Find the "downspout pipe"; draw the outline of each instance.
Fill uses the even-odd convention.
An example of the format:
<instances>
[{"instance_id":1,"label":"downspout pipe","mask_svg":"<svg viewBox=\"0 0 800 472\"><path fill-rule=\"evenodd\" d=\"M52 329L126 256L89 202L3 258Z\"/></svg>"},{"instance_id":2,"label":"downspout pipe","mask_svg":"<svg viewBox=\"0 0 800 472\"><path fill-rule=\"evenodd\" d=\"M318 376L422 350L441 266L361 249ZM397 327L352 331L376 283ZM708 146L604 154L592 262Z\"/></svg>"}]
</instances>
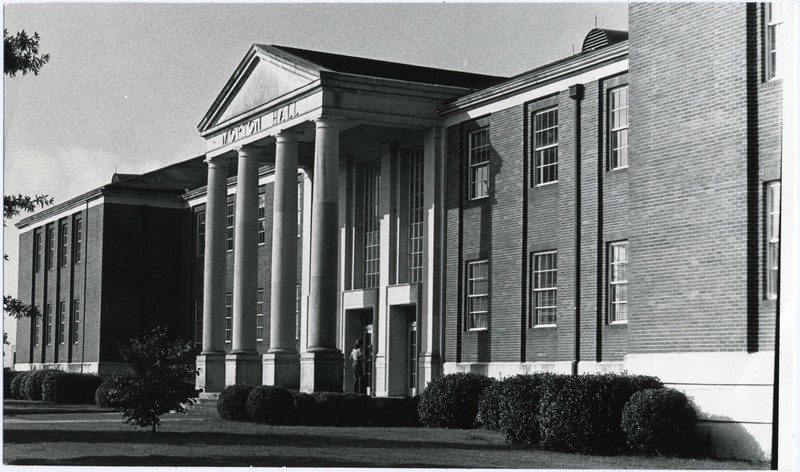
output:
<instances>
[{"instance_id":1,"label":"downspout pipe","mask_svg":"<svg viewBox=\"0 0 800 472\"><path fill-rule=\"evenodd\" d=\"M578 375L578 367L580 360L580 313L581 291L580 279L581 269L581 152L581 103L584 93L584 85L576 84L569 88L569 94L575 103L574 114L575 118L574 127L574 231L574 324L575 328L574 339L574 356L571 367L572 375Z\"/></svg>"}]
</instances>

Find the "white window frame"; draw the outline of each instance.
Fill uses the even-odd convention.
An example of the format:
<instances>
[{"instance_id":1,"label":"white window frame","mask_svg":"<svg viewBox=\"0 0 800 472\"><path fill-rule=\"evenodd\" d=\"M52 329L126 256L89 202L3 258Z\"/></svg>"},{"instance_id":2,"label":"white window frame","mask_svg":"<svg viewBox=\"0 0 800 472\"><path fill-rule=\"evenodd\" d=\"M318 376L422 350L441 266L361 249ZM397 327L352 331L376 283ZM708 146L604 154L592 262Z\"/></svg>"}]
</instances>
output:
<instances>
[{"instance_id":1,"label":"white window frame","mask_svg":"<svg viewBox=\"0 0 800 472\"><path fill-rule=\"evenodd\" d=\"M263 341L264 321L264 289L258 289L257 292L256 315L256 341Z\"/></svg>"},{"instance_id":2,"label":"white window frame","mask_svg":"<svg viewBox=\"0 0 800 472\"><path fill-rule=\"evenodd\" d=\"M73 234L74 239L73 244L73 264L79 264L82 260L82 249L83 227L82 222L83 224L82 216L76 215L73 221Z\"/></svg>"},{"instance_id":3,"label":"white window frame","mask_svg":"<svg viewBox=\"0 0 800 472\"><path fill-rule=\"evenodd\" d=\"M77 299L73 301L72 326L72 331L73 341L72 339L73 344L79 344L80 326L80 299Z\"/></svg>"},{"instance_id":4,"label":"white window frame","mask_svg":"<svg viewBox=\"0 0 800 472\"><path fill-rule=\"evenodd\" d=\"M627 240L608 243L608 319L610 324L627 324L629 317L629 312L627 308L629 298L627 289L629 280L628 275L629 253ZM625 260L615 260L615 254L614 247L625 247ZM613 293L618 293L614 288L624 286L626 289L626 296L624 300L620 298L615 298ZM615 278L615 266L624 266L625 268L625 279ZM625 318L620 320L617 306L625 304Z\"/></svg>"},{"instance_id":5,"label":"white window frame","mask_svg":"<svg viewBox=\"0 0 800 472\"><path fill-rule=\"evenodd\" d=\"M66 267L68 263L69 244L68 236L69 228L68 224L66 220L59 222L59 252L58 256L59 260L59 265L62 267Z\"/></svg>"},{"instance_id":6,"label":"white window frame","mask_svg":"<svg viewBox=\"0 0 800 472\"><path fill-rule=\"evenodd\" d=\"M259 245L264 245L266 242L266 234L265 227L266 211L265 213L266 205L266 197L264 192L260 192L258 198L258 231Z\"/></svg>"},{"instance_id":7,"label":"white window frame","mask_svg":"<svg viewBox=\"0 0 800 472\"><path fill-rule=\"evenodd\" d=\"M232 293L228 292L230 293L226 293L226 314L225 318L226 322L225 331L225 343L232 343L233 319L233 300Z\"/></svg>"},{"instance_id":8,"label":"white window frame","mask_svg":"<svg viewBox=\"0 0 800 472\"><path fill-rule=\"evenodd\" d=\"M544 328L557 326L558 290L558 254L557 250L534 252L533 263L532 290L533 324L533 328ZM540 295L552 293L555 304L540 305ZM540 262L551 256L553 257L551 267L545 269L541 268ZM553 310L552 319L543 320L540 311ZM542 284L542 279L547 274L552 274L552 283L546 284Z\"/></svg>"},{"instance_id":9,"label":"white window frame","mask_svg":"<svg viewBox=\"0 0 800 472\"><path fill-rule=\"evenodd\" d=\"M481 260L469 261L467 264L467 303L466 307L467 311L467 329L470 331L477 331L488 330L490 311L489 302L490 304L489 289L490 278L489 269L489 262L487 258ZM486 287L485 292L474 292L475 283L485 281ZM480 266L485 266L486 276L474 276L475 269ZM476 326L475 319L476 315L482 315L485 321L485 326ZM482 300L483 302L483 310L474 309L474 306Z\"/></svg>"},{"instance_id":10,"label":"white window frame","mask_svg":"<svg viewBox=\"0 0 800 472\"><path fill-rule=\"evenodd\" d=\"M489 178L490 148L489 131L488 127L484 127L477 130L471 131L468 135L468 149L469 171L468 177L469 187L469 200L477 200L489 197ZM481 134L486 136L482 144L477 144L478 138ZM478 187L482 189L481 192L477 192Z\"/></svg>"},{"instance_id":11,"label":"white window frame","mask_svg":"<svg viewBox=\"0 0 800 472\"><path fill-rule=\"evenodd\" d=\"M46 256L46 262L47 270L53 270L55 266L56 259L55 250L56 239L55 234L55 228L53 223L46 228L46 242L45 246Z\"/></svg>"},{"instance_id":12,"label":"white window frame","mask_svg":"<svg viewBox=\"0 0 800 472\"><path fill-rule=\"evenodd\" d=\"M41 273L42 265L42 261L44 257L42 246L43 246L44 231L36 230L34 233L34 270L36 274Z\"/></svg>"},{"instance_id":13,"label":"white window frame","mask_svg":"<svg viewBox=\"0 0 800 472\"><path fill-rule=\"evenodd\" d=\"M46 315L46 320L45 343L47 346L52 345L53 325L53 311L52 304L47 304L45 313Z\"/></svg>"},{"instance_id":14,"label":"white window frame","mask_svg":"<svg viewBox=\"0 0 800 472\"><path fill-rule=\"evenodd\" d=\"M33 342L35 347L40 345L40 331L39 333L41 312L38 306L35 308L39 309L39 316L33 316L33 322L32 320L33 326L34 338Z\"/></svg>"},{"instance_id":15,"label":"white window frame","mask_svg":"<svg viewBox=\"0 0 800 472\"><path fill-rule=\"evenodd\" d=\"M766 28L765 33L765 63L766 69L765 73L767 81L781 78L782 74L781 57L777 57L781 54L779 47L782 43L783 28L782 7L781 2L769 2L764 4Z\"/></svg>"},{"instance_id":16,"label":"white window frame","mask_svg":"<svg viewBox=\"0 0 800 472\"><path fill-rule=\"evenodd\" d=\"M62 345L66 345L67 330L66 328L67 324L67 318L66 301L60 301L58 307L58 318L59 328L57 340L57 344Z\"/></svg>"},{"instance_id":17,"label":"white window frame","mask_svg":"<svg viewBox=\"0 0 800 472\"><path fill-rule=\"evenodd\" d=\"M195 257L200 258L204 257L205 248L206 218L206 210L200 210L195 213Z\"/></svg>"},{"instance_id":18,"label":"white window frame","mask_svg":"<svg viewBox=\"0 0 800 472\"><path fill-rule=\"evenodd\" d=\"M559 129L559 111L558 106L553 106L538 110L532 114L531 123L531 147L533 155L534 186L539 187L557 183L558 181L559 153L559 139L558 135ZM555 113L555 125L539 129L536 126L537 117L545 115L551 113ZM555 142L546 144L541 146L537 146L537 134L546 132L550 130L555 130ZM554 163L542 164L540 158L548 150L555 149L556 157ZM555 169L554 176L551 180L544 181L543 172L545 167Z\"/></svg>"},{"instance_id":19,"label":"white window frame","mask_svg":"<svg viewBox=\"0 0 800 472\"><path fill-rule=\"evenodd\" d=\"M377 160L365 164L363 170L364 174L363 185L364 230L363 239L363 288L367 289L379 287L380 281L380 221L381 217L380 206L381 178L381 162Z\"/></svg>"},{"instance_id":20,"label":"white window frame","mask_svg":"<svg viewBox=\"0 0 800 472\"><path fill-rule=\"evenodd\" d=\"M766 284L766 299L777 299L778 294L780 253L780 218L781 196L781 181L774 182L769 182L766 186L766 203L767 207L766 220L766 271L767 275Z\"/></svg>"},{"instance_id":21,"label":"white window frame","mask_svg":"<svg viewBox=\"0 0 800 472\"><path fill-rule=\"evenodd\" d=\"M193 310L194 317L193 330L193 341L194 345L202 345L203 337L203 322L204 302L203 297L195 297L193 300L194 305Z\"/></svg>"},{"instance_id":22,"label":"white window frame","mask_svg":"<svg viewBox=\"0 0 800 472\"><path fill-rule=\"evenodd\" d=\"M424 242L424 149L417 149L410 152L408 161L409 171L409 186L408 249L408 283L414 283L422 282L424 261L423 248Z\"/></svg>"},{"instance_id":23,"label":"white window frame","mask_svg":"<svg viewBox=\"0 0 800 472\"><path fill-rule=\"evenodd\" d=\"M226 249L228 253L234 250L235 240L235 206L233 201L228 201L226 209Z\"/></svg>"},{"instance_id":24,"label":"white window frame","mask_svg":"<svg viewBox=\"0 0 800 472\"><path fill-rule=\"evenodd\" d=\"M629 127L630 123L629 106L629 89L628 84L613 88L608 91L608 167L609 171L624 169L629 167ZM625 106L621 106L614 108L614 95L624 91L625 95ZM613 137L624 134L626 138L625 145L614 147L615 141ZM624 149L624 165L621 161L621 154L616 154ZM615 126L615 113L619 118L619 124ZM624 124L622 124L622 118L624 115Z\"/></svg>"}]
</instances>

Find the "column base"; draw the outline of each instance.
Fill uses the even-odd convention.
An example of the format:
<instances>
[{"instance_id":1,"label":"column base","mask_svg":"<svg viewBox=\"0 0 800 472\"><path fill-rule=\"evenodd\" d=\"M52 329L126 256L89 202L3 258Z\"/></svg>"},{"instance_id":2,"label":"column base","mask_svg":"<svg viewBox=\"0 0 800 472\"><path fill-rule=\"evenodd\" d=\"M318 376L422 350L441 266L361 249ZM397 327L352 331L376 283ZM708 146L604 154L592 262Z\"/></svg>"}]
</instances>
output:
<instances>
[{"instance_id":1,"label":"column base","mask_svg":"<svg viewBox=\"0 0 800 472\"><path fill-rule=\"evenodd\" d=\"M196 381L196 387L203 389L203 393L216 393L221 392L225 387L226 373L225 358L225 354L213 354L209 355L198 355L196 358L196 368L200 371Z\"/></svg>"},{"instance_id":2,"label":"column base","mask_svg":"<svg viewBox=\"0 0 800 472\"><path fill-rule=\"evenodd\" d=\"M300 361L297 353L267 353L262 356L262 380L264 385L272 385L295 390L299 389L300 383Z\"/></svg>"},{"instance_id":3,"label":"column base","mask_svg":"<svg viewBox=\"0 0 800 472\"><path fill-rule=\"evenodd\" d=\"M256 385L261 385L262 381L261 376L261 356L256 353L239 353L235 354L228 354L225 358L226 369L225 370L225 379L226 385L241 384Z\"/></svg>"},{"instance_id":4,"label":"column base","mask_svg":"<svg viewBox=\"0 0 800 472\"><path fill-rule=\"evenodd\" d=\"M336 351L308 352L302 354L300 360L300 390L307 393L324 391L335 392L343 392L343 381L344 359L341 351L335 350Z\"/></svg>"}]
</instances>

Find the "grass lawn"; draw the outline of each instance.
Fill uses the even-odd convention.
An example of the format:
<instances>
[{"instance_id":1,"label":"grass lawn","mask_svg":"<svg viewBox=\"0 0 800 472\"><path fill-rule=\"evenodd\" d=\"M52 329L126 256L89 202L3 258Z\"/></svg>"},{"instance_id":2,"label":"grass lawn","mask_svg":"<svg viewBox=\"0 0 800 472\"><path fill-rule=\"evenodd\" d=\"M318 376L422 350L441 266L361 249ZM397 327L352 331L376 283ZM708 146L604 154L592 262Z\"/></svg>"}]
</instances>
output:
<instances>
[{"instance_id":1,"label":"grass lawn","mask_svg":"<svg viewBox=\"0 0 800 472\"><path fill-rule=\"evenodd\" d=\"M363 428L271 426L220 420L215 413L192 412L188 415L165 415L160 431L154 434L147 430L137 430L121 422L119 414L100 411L75 413L51 410L50 414L21 412L19 408L10 414L7 404L4 419L3 460L5 464L28 465L202 466L333 467L456 468L540 468L684 469L767 469L769 464L763 463L701 459L654 458L628 456L588 456L519 448L508 445L499 434L482 430L453 430L418 428Z\"/></svg>"}]
</instances>

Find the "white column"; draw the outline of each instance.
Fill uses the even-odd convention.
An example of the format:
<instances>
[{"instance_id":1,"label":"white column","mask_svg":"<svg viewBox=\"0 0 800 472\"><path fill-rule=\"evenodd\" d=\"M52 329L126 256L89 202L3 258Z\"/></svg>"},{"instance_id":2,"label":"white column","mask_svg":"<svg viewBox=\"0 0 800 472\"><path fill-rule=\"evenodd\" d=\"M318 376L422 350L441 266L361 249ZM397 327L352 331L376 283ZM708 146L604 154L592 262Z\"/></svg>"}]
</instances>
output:
<instances>
[{"instance_id":1,"label":"white column","mask_svg":"<svg viewBox=\"0 0 800 472\"><path fill-rule=\"evenodd\" d=\"M294 132L284 131L276 136L276 152L274 192L271 288L271 318L270 349L263 357L263 380L266 385L275 385L295 389L299 388L299 359L295 346L297 262L297 191L298 187L297 174L297 144Z\"/></svg>"},{"instance_id":2,"label":"white column","mask_svg":"<svg viewBox=\"0 0 800 472\"><path fill-rule=\"evenodd\" d=\"M221 392L225 385L224 340L225 324L226 268L226 222L227 200L227 177L228 157L219 156L207 160L208 168L205 245L204 272L203 326L203 342L202 351L196 360L200 374L197 379L197 386L207 392Z\"/></svg>"},{"instance_id":3,"label":"white column","mask_svg":"<svg viewBox=\"0 0 800 472\"><path fill-rule=\"evenodd\" d=\"M261 359L256 350L256 314L257 292L258 232L258 157L257 150L247 147L238 148L238 162L235 225L234 258L233 315L232 349L226 358L226 384L243 383L256 385L261 383Z\"/></svg>"},{"instance_id":4,"label":"white column","mask_svg":"<svg viewBox=\"0 0 800 472\"><path fill-rule=\"evenodd\" d=\"M311 231L311 244L308 346L301 358L301 391L342 391L343 373L343 360L341 351L336 348L336 324L338 308L337 296L338 286L338 222L339 128L337 119L320 118L315 121L316 125L313 193Z\"/></svg>"}]
</instances>

